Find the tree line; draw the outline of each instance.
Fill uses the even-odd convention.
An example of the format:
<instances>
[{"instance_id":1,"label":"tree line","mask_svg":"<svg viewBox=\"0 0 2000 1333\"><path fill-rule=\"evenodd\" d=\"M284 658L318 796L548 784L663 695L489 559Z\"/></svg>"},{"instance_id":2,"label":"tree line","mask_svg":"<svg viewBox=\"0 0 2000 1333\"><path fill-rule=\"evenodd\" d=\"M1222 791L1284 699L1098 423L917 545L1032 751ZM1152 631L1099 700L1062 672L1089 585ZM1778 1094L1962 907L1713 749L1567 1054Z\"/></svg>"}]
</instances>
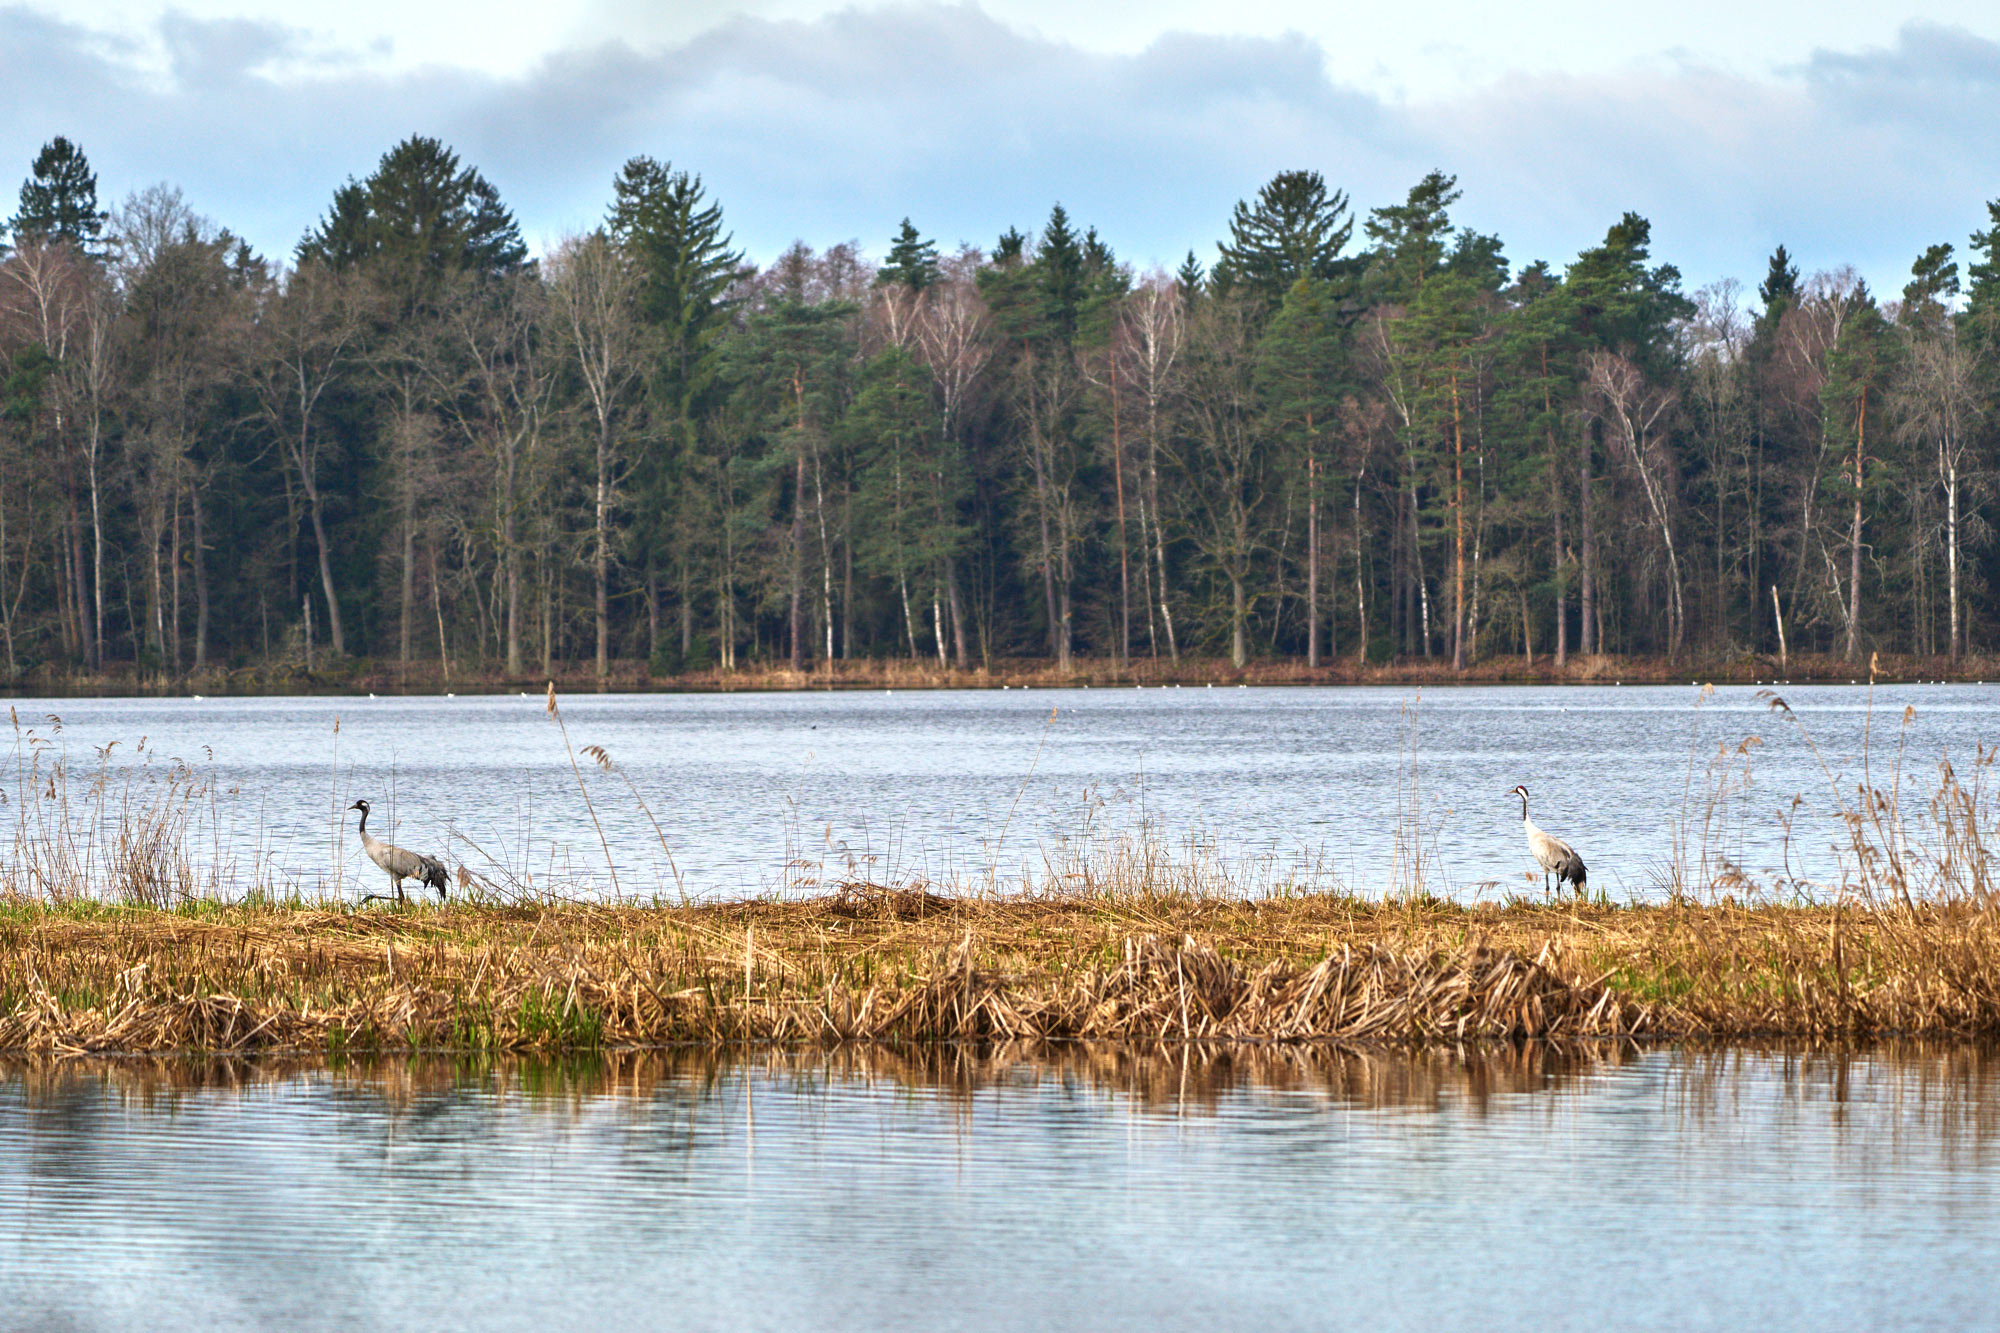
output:
<instances>
[{"instance_id":1,"label":"tree line","mask_svg":"<svg viewBox=\"0 0 2000 1333\"><path fill-rule=\"evenodd\" d=\"M412 136L344 187L284 260L265 257L160 185L102 211L84 153L58 137L32 163L0 260L0 639L6 672L187 671L277 663L436 662L447 677L644 659L658 673L902 657L967 668L1011 658L1182 659L1480 659L1609 653L1707 657L1776 652L1959 654L1993 648L1996 549L1990 539L2000 394L2000 202L1966 248L1930 246L1892 299L1841 267L1804 276L1781 246L1754 294L1729 279L1689 292L1630 212L1567 265L1510 263L1499 239L1455 223L1456 182L1439 171L1363 216L1315 171L1284 171L1232 210L1212 262L1142 274L1058 204L1038 228L946 254L906 219L876 264L853 242L748 264L698 175L643 156L620 169L602 225L534 258L496 189L440 141Z\"/></svg>"}]
</instances>

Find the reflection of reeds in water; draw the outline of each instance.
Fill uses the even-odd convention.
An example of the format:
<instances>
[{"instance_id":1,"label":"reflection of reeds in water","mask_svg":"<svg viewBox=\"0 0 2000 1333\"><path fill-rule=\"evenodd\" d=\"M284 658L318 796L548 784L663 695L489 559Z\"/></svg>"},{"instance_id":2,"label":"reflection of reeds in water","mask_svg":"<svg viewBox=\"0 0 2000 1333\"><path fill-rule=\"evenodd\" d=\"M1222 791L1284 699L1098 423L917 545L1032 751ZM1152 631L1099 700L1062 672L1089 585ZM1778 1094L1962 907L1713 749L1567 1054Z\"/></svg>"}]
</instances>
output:
<instances>
[{"instance_id":1,"label":"reflection of reeds in water","mask_svg":"<svg viewBox=\"0 0 2000 1333\"><path fill-rule=\"evenodd\" d=\"M618 1052L548 1061L502 1056L419 1055L393 1058L176 1057L63 1060L0 1057L0 1084L13 1083L29 1106L62 1104L86 1089L133 1110L171 1111L179 1100L313 1080L362 1113L381 1116L423 1115L469 1093L485 1105L501 1097L543 1114L573 1117L620 1104L649 1117L666 1107L689 1121L733 1122L747 1081L810 1099L836 1087L878 1087L923 1094L967 1114L982 1096L1052 1085L1113 1101L1141 1115L1208 1116L1240 1097L1281 1096L1288 1106L1431 1113L1454 1110L1483 1118L1595 1094L1610 1076L1656 1056L1631 1043L1448 1045L1411 1049L1309 1045L1001 1042L914 1046L877 1044L747 1051L698 1047ZM2000 1049L1979 1044L1891 1040L1861 1048L1771 1044L1683 1048L1660 1060L1647 1079L1661 1089L1668 1122L1691 1135L1753 1115L1822 1117L1838 1127L1851 1121L1868 1132L1868 1152L1896 1154L1899 1139L1985 1155L2000 1141ZM1756 1108L1742 1099L1754 1087Z\"/></svg>"},{"instance_id":2,"label":"reflection of reeds in water","mask_svg":"<svg viewBox=\"0 0 2000 1333\"><path fill-rule=\"evenodd\" d=\"M1143 1108L1202 1113L1241 1092L1306 1094L1331 1104L1377 1109L1438 1107L1449 1100L1481 1108L1490 1098L1549 1092L1636 1060L1639 1051L1629 1043L1453 1045L1412 1050L1328 1045L1187 1044L1016 1041L909 1046L877 1044L745 1050L698 1046L603 1053L549 1061L509 1056L357 1056L334 1061L285 1055L46 1060L27 1057L0 1058L0 1080L17 1080L29 1103L51 1101L81 1083L93 1084L137 1108L165 1109L178 1097L284 1084L309 1075L393 1109L427 1105L465 1090L518 1096L531 1102L656 1101L664 1088L715 1089L746 1076L808 1088L840 1084L890 1085L967 1103L988 1090L1051 1082L1128 1099Z\"/></svg>"}]
</instances>

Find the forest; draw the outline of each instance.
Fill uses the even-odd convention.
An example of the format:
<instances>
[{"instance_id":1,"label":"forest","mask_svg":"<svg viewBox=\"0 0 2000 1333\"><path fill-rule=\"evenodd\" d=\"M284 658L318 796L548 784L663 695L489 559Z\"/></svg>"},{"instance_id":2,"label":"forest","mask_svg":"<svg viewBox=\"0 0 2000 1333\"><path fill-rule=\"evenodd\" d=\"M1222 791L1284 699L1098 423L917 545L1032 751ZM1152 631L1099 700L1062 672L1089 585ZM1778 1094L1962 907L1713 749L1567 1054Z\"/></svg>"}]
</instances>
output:
<instances>
[{"instance_id":1,"label":"forest","mask_svg":"<svg viewBox=\"0 0 2000 1333\"><path fill-rule=\"evenodd\" d=\"M2000 554L1992 540L2000 375L2000 201L1962 252L1942 242L1917 255L1900 293L1873 293L1848 267L1803 273L1781 246L1754 291L1729 278L1690 291L1633 212L1566 264L1510 261L1500 240L1455 223L1456 180L1437 171L1365 214L1317 171L1278 173L1173 272L1140 272L1058 203L1038 225L948 250L905 219L875 260L855 241L749 264L699 174L641 155L617 172L600 227L533 256L497 189L438 140L411 136L338 190L289 256L264 256L161 184L104 209L82 148L56 137L32 163L0 254L0 661L10 680L182 679L370 663L448 680L795 670L891 658L968 671L1025 661L1066 673L1082 662L1418 662L1457 672L1503 657L1554 664L1605 653L1691 663L1781 654L1959 656L1993 651Z\"/></svg>"}]
</instances>

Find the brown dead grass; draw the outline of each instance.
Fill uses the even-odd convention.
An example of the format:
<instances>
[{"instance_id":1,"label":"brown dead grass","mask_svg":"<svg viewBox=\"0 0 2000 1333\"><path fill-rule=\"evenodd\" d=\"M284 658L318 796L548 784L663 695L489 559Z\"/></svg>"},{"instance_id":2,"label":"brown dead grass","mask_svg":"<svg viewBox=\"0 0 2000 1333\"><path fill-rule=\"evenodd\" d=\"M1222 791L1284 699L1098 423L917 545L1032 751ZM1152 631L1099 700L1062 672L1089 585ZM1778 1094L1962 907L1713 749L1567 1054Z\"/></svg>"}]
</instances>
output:
<instances>
[{"instance_id":1,"label":"brown dead grass","mask_svg":"<svg viewBox=\"0 0 2000 1333\"><path fill-rule=\"evenodd\" d=\"M2000 1036L2000 912L1967 906L1464 906L1431 900L1395 905L1313 895L1250 901L1198 898L949 899L927 891L852 886L816 900L667 908L582 905L368 912L203 906L170 912L79 904L0 908L0 1050L39 1053L595 1049L674 1044L1010 1041L1422 1043L1611 1037Z\"/></svg>"}]
</instances>

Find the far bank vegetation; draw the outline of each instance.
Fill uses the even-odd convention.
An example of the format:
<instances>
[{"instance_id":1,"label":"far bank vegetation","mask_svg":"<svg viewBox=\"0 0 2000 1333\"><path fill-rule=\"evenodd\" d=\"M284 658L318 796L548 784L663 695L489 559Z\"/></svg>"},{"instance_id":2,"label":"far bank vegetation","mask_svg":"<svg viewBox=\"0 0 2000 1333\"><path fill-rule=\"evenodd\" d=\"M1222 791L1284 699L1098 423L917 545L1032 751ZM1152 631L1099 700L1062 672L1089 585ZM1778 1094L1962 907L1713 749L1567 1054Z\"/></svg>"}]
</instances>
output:
<instances>
[{"instance_id":1,"label":"far bank vegetation","mask_svg":"<svg viewBox=\"0 0 2000 1333\"><path fill-rule=\"evenodd\" d=\"M653 677L825 671L888 658L957 673L1029 659L1064 677L1080 663L1413 664L1456 674L1509 658L1563 672L1574 658L1776 662L1811 653L1853 666L1872 651L1949 663L1996 648L1992 489L2000 376L2000 204L1960 249L1929 246L1900 291L1872 292L1833 255L1802 266L1780 247L1757 282L1689 280L1661 256L1648 219L1627 213L1576 256L1511 256L1443 172L1362 207L1312 169L1286 170L1232 209L1174 272L1142 270L1061 205L973 243L941 246L887 204L877 244L798 245L753 265L694 170L637 155L610 182L601 226L533 257L494 186L439 141L413 136L336 192L290 254L261 256L167 185L101 208L83 150L58 137L32 162L0 261L0 672L13 681L159 683L248 671L260 682Z\"/></svg>"}]
</instances>

